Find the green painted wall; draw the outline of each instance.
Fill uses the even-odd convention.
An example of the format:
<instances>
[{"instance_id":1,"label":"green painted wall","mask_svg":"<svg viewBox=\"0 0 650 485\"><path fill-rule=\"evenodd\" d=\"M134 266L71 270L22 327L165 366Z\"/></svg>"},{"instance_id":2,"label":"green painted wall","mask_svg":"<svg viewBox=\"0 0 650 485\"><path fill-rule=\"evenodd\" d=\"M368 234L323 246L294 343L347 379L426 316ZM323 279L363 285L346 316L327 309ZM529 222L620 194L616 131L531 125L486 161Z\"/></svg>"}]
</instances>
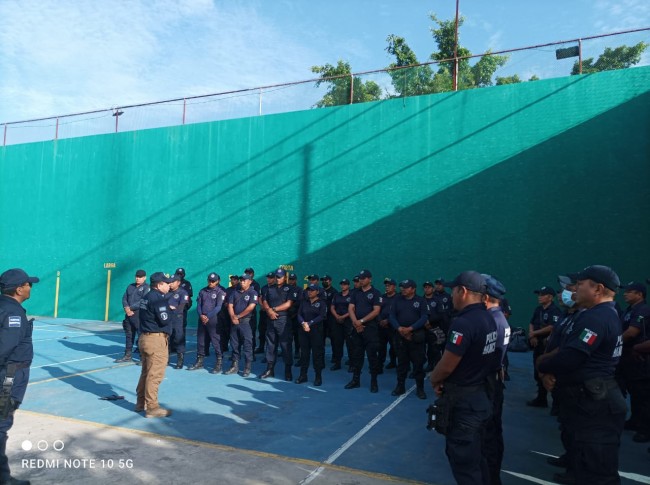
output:
<instances>
[{"instance_id":1,"label":"green painted wall","mask_svg":"<svg viewBox=\"0 0 650 485\"><path fill-rule=\"evenodd\" d=\"M516 316L525 324L535 304L533 288L554 283L557 272L574 271L590 263L611 264L625 280L650 277L648 258L650 190L650 67L646 67L477 90L168 128L0 147L0 208L5 220L0 233L0 269L19 266L41 277L28 307L33 314L53 314L56 271L61 271L60 316L103 320L107 273L102 264L114 261L110 319L121 319L120 296L138 268L169 271L183 265L198 292L210 270L225 276L252 265L260 276L280 264L293 264L299 275L328 272L338 279L366 267L376 273L376 284L387 274L397 279L450 277L469 267L500 276L508 288Z\"/></svg>"}]
</instances>

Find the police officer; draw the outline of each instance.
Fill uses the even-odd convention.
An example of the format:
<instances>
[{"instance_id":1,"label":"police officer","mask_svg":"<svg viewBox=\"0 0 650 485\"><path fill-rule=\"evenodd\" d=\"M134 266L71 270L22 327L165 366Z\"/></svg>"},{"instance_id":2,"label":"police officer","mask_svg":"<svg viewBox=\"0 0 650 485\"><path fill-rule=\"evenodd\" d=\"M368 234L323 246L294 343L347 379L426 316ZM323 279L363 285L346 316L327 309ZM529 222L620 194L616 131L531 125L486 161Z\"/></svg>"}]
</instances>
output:
<instances>
[{"instance_id":1,"label":"police officer","mask_svg":"<svg viewBox=\"0 0 650 485\"><path fill-rule=\"evenodd\" d=\"M230 341L232 349L232 360L231 367L224 374L237 374L239 369L240 351L243 344L245 360L245 365L243 377L247 377L250 375L253 358L253 335L251 322L258 300L258 295L252 287L252 277L247 273L241 276L237 289L229 294L228 299L228 309L232 327L230 333Z\"/></svg>"},{"instance_id":2,"label":"police officer","mask_svg":"<svg viewBox=\"0 0 650 485\"><path fill-rule=\"evenodd\" d=\"M650 307L646 303L646 295L647 289L644 283L634 281L622 286L625 301L628 305L621 318L623 326L623 351L618 369L630 397L630 407L631 415L629 420L626 424L626 429L633 429L637 431L633 438L635 442L643 443L650 441L650 359L643 355L633 350L634 346L641 343L650 338Z\"/></svg>"},{"instance_id":3,"label":"police officer","mask_svg":"<svg viewBox=\"0 0 650 485\"><path fill-rule=\"evenodd\" d=\"M139 327L139 312L141 300L150 291L149 287L146 283L146 272L140 268L135 274L135 283L129 284L122 298L122 304L124 309L125 315L123 322L123 327L126 338L125 353L123 357L114 362L126 362L132 360L132 350Z\"/></svg>"},{"instance_id":4,"label":"police officer","mask_svg":"<svg viewBox=\"0 0 650 485\"><path fill-rule=\"evenodd\" d=\"M430 381L436 393L445 404L450 413L450 420L446 435L446 453L454 476L458 484L464 485L489 484L489 472L483 450L482 435L492 411L487 379L488 375L495 366L497 331L495 322L483 303L486 286L484 277L476 271L466 271L461 273L452 282L446 282L445 286L452 288L452 303L458 313L451 323L447 343L442 357L430 375Z\"/></svg>"},{"instance_id":5,"label":"police officer","mask_svg":"<svg viewBox=\"0 0 650 485\"><path fill-rule=\"evenodd\" d=\"M308 300L302 299L297 317L301 327L300 334L300 346L301 350L300 359L300 375L295 381L298 385L308 380L307 373L309 365L310 354L313 354L313 365L315 373L314 387L322 385L322 370L324 367L324 362L325 346L323 336L326 314L326 302L319 297L319 293L321 289L318 285L310 284L306 290L308 296Z\"/></svg>"},{"instance_id":6,"label":"police officer","mask_svg":"<svg viewBox=\"0 0 650 485\"><path fill-rule=\"evenodd\" d=\"M137 400L135 408L136 412L146 411L146 418L154 418L171 416L172 412L159 406L158 395L159 386L164 377L168 359L168 343L172 328L171 324L172 320L167 297L169 284L174 280L161 272L155 272L150 277L150 283L151 291L145 296L140 313L140 351L142 370L136 390Z\"/></svg>"},{"instance_id":7,"label":"police officer","mask_svg":"<svg viewBox=\"0 0 650 485\"><path fill-rule=\"evenodd\" d=\"M175 274L179 276L180 280L180 286L188 295L189 301L188 305L185 306L183 316L183 333L184 343L186 346L187 324L187 318L189 309L193 306L193 290L191 282L185 278L186 273L184 268L180 267L176 269Z\"/></svg>"},{"instance_id":8,"label":"police officer","mask_svg":"<svg viewBox=\"0 0 650 485\"><path fill-rule=\"evenodd\" d=\"M287 318L287 313L290 307L294 304L298 297L296 291L286 283L286 271L280 268L275 271L276 284L269 287L267 296L262 302L262 306L268 317L266 339L266 351L267 369L260 377L264 379L274 376L274 368L277 355L277 348L280 347L285 365L285 381L293 380L292 376L291 327Z\"/></svg>"},{"instance_id":9,"label":"police officer","mask_svg":"<svg viewBox=\"0 0 650 485\"><path fill-rule=\"evenodd\" d=\"M320 280L326 305L326 322L324 323L323 336L324 343L328 336L330 339L330 345L332 345L332 338L330 330L335 323L333 316L330 313L329 309L332 303L336 290L332 285L332 277L326 273ZM331 363L335 363L334 358L332 354Z\"/></svg>"},{"instance_id":10,"label":"police officer","mask_svg":"<svg viewBox=\"0 0 650 485\"><path fill-rule=\"evenodd\" d=\"M429 318L425 326L427 366L424 372L431 372L440 359L444 346L449 324L452 305L451 302L451 296L444 290L443 281L440 277L433 283L428 281L423 284L424 293L424 297L429 307Z\"/></svg>"},{"instance_id":11,"label":"police officer","mask_svg":"<svg viewBox=\"0 0 650 485\"><path fill-rule=\"evenodd\" d=\"M614 375L622 350L621 326L613 301L620 282L616 273L608 266L594 265L586 268L578 274L575 296L576 303L586 309L579 313L572 325L566 331L566 337L556 354L539 360L538 369L548 390L556 387L560 397L559 407L563 425L567 426L572 439L570 454L575 483L621 483L618 471L618 458L621 435L627 409L625 401Z\"/></svg>"},{"instance_id":12,"label":"police officer","mask_svg":"<svg viewBox=\"0 0 650 485\"><path fill-rule=\"evenodd\" d=\"M256 347L256 336L258 325L257 304L255 308L252 312L250 319L250 323L252 331L252 337L253 349L257 348ZM254 279L255 273L253 267L249 267L245 269L244 274L249 275L251 279L251 283L250 287L255 291L258 296L258 300L261 293L261 288L259 283ZM253 356L253 361L255 360Z\"/></svg>"},{"instance_id":13,"label":"police officer","mask_svg":"<svg viewBox=\"0 0 650 485\"><path fill-rule=\"evenodd\" d=\"M399 282L401 295L396 296L391 306L389 317L390 325L396 331L397 351L397 384L391 395L396 396L406 393L405 384L410 363L413 367L413 372L417 387L416 394L419 399L426 399L426 394L424 390L424 373L423 368L425 357L425 335L424 326L427 321L429 313L428 306L424 298L416 294L416 283L409 279Z\"/></svg>"},{"instance_id":14,"label":"police officer","mask_svg":"<svg viewBox=\"0 0 650 485\"><path fill-rule=\"evenodd\" d=\"M397 337L395 330L389 321L391 309L397 295L396 290L396 283L394 279L387 277L384 281L385 292L382 296L382 303L379 318L379 350L380 374L383 374L383 369L387 354L389 357L389 362L385 369L392 369L396 367L396 362L397 354L395 341Z\"/></svg>"},{"instance_id":15,"label":"police officer","mask_svg":"<svg viewBox=\"0 0 650 485\"><path fill-rule=\"evenodd\" d=\"M307 295L297 283L297 275L294 273L289 273L287 277L288 279L288 284L297 296L296 302L288 309L287 316L289 323L291 327L294 350L294 357L296 360L296 366L300 366L300 336L301 326L298 321L298 313L300 304Z\"/></svg>"},{"instance_id":16,"label":"police officer","mask_svg":"<svg viewBox=\"0 0 650 485\"><path fill-rule=\"evenodd\" d=\"M352 325L349 316L349 304L351 300L350 291L350 283L348 279L342 279L340 282L340 292L334 293L330 309L333 320L331 327L330 336L332 348L332 360L333 364L329 369L333 371L340 370L343 356L343 347L346 335L352 330Z\"/></svg>"},{"instance_id":17,"label":"police officer","mask_svg":"<svg viewBox=\"0 0 650 485\"><path fill-rule=\"evenodd\" d=\"M170 341L170 351L175 351L177 354L177 362L174 369L183 369L185 346L185 330L183 326L183 321L185 309L190 301L188 293L180 286L181 280L178 274L174 274L170 286L170 290L168 294L169 307L172 315L172 331Z\"/></svg>"},{"instance_id":18,"label":"police officer","mask_svg":"<svg viewBox=\"0 0 650 485\"><path fill-rule=\"evenodd\" d=\"M260 311L259 328L259 346L254 351L255 354L265 354L265 348L267 324L268 317L265 311ZM275 272L270 272L266 274L266 284L261 287L258 298L260 304L268 295L268 288L275 283Z\"/></svg>"},{"instance_id":19,"label":"police officer","mask_svg":"<svg viewBox=\"0 0 650 485\"><path fill-rule=\"evenodd\" d=\"M378 393L378 387L377 376L380 370L379 353L379 330L378 317L381 309L382 299L381 293L372 286L372 275L369 270L365 269L358 274L360 286L352 295L349 307L349 314L354 330L349 337L352 354L350 360L353 371L353 379L345 385L345 389L351 389L360 387L360 377L363 365L365 351L368 358L371 377L370 393Z\"/></svg>"},{"instance_id":20,"label":"police officer","mask_svg":"<svg viewBox=\"0 0 650 485\"><path fill-rule=\"evenodd\" d=\"M240 277L239 275L230 275L230 286L225 289L225 297L224 304L219 314L219 318L221 323L221 339L220 337L222 354L225 354L228 350L230 339L230 334L232 323L229 312L228 303L230 295L239 289Z\"/></svg>"},{"instance_id":21,"label":"police officer","mask_svg":"<svg viewBox=\"0 0 650 485\"><path fill-rule=\"evenodd\" d=\"M528 337L530 346L533 350L533 366L540 355L544 353L546 346L546 339L550 335L554 325L558 323L562 315L561 311L554 303L556 292L551 286L544 286L533 292L538 295L538 305L534 311L533 315L529 324L529 330ZM547 397L547 392L536 371L533 367L534 378L537 384L538 391L535 399L527 401L527 406L546 408L548 406Z\"/></svg>"},{"instance_id":22,"label":"police officer","mask_svg":"<svg viewBox=\"0 0 650 485\"><path fill-rule=\"evenodd\" d=\"M198 315L197 332L197 362L188 370L195 370L203 368L206 353L205 334L209 335L209 339L215 349L216 357L216 363L211 373L216 374L222 372L222 362L221 339L222 332L221 323L219 319L219 313L225 301L226 293L219 285L220 276L214 272L209 274L207 280L208 282L207 286L200 290L197 300L197 311Z\"/></svg>"},{"instance_id":23,"label":"police officer","mask_svg":"<svg viewBox=\"0 0 650 485\"><path fill-rule=\"evenodd\" d=\"M496 349L497 357L494 363L494 367L488 377L492 387L492 415L486 425L483 446L483 451L487 461L491 485L501 485L501 479L500 474L504 451L504 445L502 423L502 418L504 395L504 369L503 365L510 336L510 327L501 309L500 302L506 293L506 289L502 283L491 275L483 274L486 282L486 294L484 298L485 305L495 321L497 326L497 334Z\"/></svg>"},{"instance_id":24,"label":"police officer","mask_svg":"<svg viewBox=\"0 0 650 485\"><path fill-rule=\"evenodd\" d=\"M15 411L22 403L29 380L29 369L33 356L33 345L32 340L33 320L27 320L26 311L21 304L31 297L32 284L39 282L39 278L28 275L24 270L15 268L5 271L0 277L0 379L2 386L0 397L0 483L29 485L30 481L17 479L11 475L6 453L7 435L13 424Z\"/></svg>"}]
</instances>

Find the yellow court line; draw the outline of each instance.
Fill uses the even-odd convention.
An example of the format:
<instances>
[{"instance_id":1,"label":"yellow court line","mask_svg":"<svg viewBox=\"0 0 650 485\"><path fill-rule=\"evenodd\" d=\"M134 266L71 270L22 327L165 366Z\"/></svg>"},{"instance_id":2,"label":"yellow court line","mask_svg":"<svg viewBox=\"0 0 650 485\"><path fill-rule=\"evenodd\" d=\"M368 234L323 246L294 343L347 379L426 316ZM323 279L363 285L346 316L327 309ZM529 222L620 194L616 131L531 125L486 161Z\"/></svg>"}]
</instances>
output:
<instances>
[{"instance_id":1,"label":"yellow court line","mask_svg":"<svg viewBox=\"0 0 650 485\"><path fill-rule=\"evenodd\" d=\"M134 365L134 362L129 362L111 366L105 367L76 373L67 375L49 378L31 382L28 383L28 386L36 385L70 378L79 376L98 372L127 366ZM48 364L52 366L58 365L56 363Z\"/></svg>"},{"instance_id":2,"label":"yellow court line","mask_svg":"<svg viewBox=\"0 0 650 485\"><path fill-rule=\"evenodd\" d=\"M422 482L380 473L356 469L338 465L329 464L312 460L292 457L266 452L246 449L194 440L173 436L163 435L146 431L128 428L72 418L20 409L18 413L55 419L63 421L92 426L96 428L114 430L138 435L144 437L175 442L177 443L202 447L225 452L240 453L256 457L281 460L287 462L328 469L376 479L400 483L416 485L426 485L427 482Z\"/></svg>"}]
</instances>

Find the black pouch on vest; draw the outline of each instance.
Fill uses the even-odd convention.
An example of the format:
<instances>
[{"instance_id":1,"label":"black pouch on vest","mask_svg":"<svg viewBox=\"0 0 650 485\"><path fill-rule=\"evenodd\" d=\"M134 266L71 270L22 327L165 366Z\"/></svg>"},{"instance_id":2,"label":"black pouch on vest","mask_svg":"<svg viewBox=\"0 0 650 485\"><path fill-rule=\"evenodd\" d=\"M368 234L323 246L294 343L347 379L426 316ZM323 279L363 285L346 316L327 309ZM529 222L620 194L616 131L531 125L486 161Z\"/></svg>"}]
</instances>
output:
<instances>
[{"instance_id":1,"label":"black pouch on vest","mask_svg":"<svg viewBox=\"0 0 650 485\"><path fill-rule=\"evenodd\" d=\"M599 401L607 398L608 388L604 379L598 377L584 381L584 387L586 395L595 401Z\"/></svg>"}]
</instances>

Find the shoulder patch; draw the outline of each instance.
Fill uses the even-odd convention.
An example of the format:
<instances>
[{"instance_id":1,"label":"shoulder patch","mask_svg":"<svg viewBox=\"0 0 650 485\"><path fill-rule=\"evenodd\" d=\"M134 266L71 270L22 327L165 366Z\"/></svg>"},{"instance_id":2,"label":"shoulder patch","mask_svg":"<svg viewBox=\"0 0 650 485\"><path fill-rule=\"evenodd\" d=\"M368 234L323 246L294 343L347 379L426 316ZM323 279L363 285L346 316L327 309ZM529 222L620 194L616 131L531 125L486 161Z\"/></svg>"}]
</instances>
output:
<instances>
[{"instance_id":1,"label":"shoulder patch","mask_svg":"<svg viewBox=\"0 0 650 485\"><path fill-rule=\"evenodd\" d=\"M457 345L461 345L463 338L463 334L455 331L452 331L449 338L450 343Z\"/></svg>"},{"instance_id":2,"label":"shoulder patch","mask_svg":"<svg viewBox=\"0 0 650 485\"><path fill-rule=\"evenodd\" d=\"M368 293L367 298L369 299L373 299L374 296L373 293L369 292L371 293Z\"/></svg>"},{"instance_id":3,"label":"shoulder patch","mask_svg":"<svg viewBox=\"0 0 650 485\"><path fill-rule=\"evenodd\" d=\"M598 336L596 333L589 329L585 328L581 334L580 335L580 340L590 346L594 343Z\"/></svg>"},{"instance_id":4,"label":"shoulder patch","mask_svg":"<svg viewBox=\"0 0 650 485\"><path fill-rule=\"evenodd\" d=\"M158 311L163 312L167 310L167 307L165 306L161 307L160 308L159 306Z\"/></svg>"},{"instance_id":5,"label":"shoulder patch","mask_svg":"<svg viewBox=\"0 0 650 485\"><path fill-rule=\"evenodd\" d=\"M413 306L415 307L413 308L419 308L420 305L419 302L415 301L417 302L414 302Z\"/></svg>"},{"instance_id":6,"label":"shoulder patch","mask_svg":"<svg viewBox=\"0 0 650 485\"><path fill-rule=\"evenodd\" d=\"M8 327L11 328L17 328L21 327L21 317L19 316L9 316L8 319Z\"/></svg>"}]
</instances>

